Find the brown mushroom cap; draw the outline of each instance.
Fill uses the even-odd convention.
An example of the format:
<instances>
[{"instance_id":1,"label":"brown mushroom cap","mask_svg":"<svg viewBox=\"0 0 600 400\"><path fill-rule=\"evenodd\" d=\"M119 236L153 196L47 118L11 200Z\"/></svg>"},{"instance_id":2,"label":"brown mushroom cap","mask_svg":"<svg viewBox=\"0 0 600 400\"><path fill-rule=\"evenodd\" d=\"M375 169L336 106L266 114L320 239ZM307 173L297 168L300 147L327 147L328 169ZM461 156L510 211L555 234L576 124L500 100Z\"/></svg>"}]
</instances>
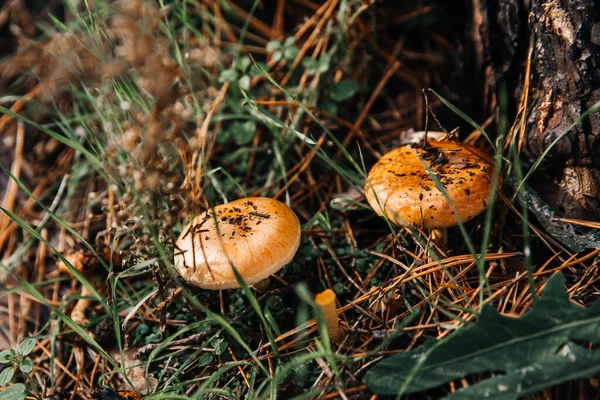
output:
<instances>
[{"instance_id":1,"label":"brown mushroom cap","mask_svg":"<svg viewBox=\"0 0 600 400\"><path fill-rule=\"evenodd\" d=\"M88 278L92 276L98 263L96 257L86 248L81 247L70 248L65 252L64 257L74 268L84 276ZM57 271L62 274L74 277L71 271L63 261L60 258L57 262Z\"/></svg>"},{"instance_id":2,"label":"brown mushroom cap","mask_svg":"<svg viewBox=\"0 0 600 400\"><path fill-rule=\"evenodd\" d=\"M402 226L422 227L428 229L442 229L457 225L456 217L444 194L437 189L417 154L427 163L443 185L462 222L466 222L486 209L489 193L492 186L491 178L493 171L493 166L487 157L478 150L469 146L447 140L438 142L433 141L424 149L420 146L405 146L394 149L383 156L372 168L368 175L365 191L367 200L375 212L380 216L384 214L397 225Z\"/></svg>"},{"instance_id":3,"label":"brown mushroom cap","mask_svg":"<svg viewBox=\"0 0 600 400\"><path fill-rule=\"evenodd\" d=\"M187 282L205 289L226 289L239 287L232 267L232 263L246 283L251 285L261 281L277 271L292 260L300 244L301 231L299 220L293 211L283 203L269 198L256 197L241 199L217 206L194 219L182 232L177 241L174 263L179 273Z\"/></svg>"}]
</instances>

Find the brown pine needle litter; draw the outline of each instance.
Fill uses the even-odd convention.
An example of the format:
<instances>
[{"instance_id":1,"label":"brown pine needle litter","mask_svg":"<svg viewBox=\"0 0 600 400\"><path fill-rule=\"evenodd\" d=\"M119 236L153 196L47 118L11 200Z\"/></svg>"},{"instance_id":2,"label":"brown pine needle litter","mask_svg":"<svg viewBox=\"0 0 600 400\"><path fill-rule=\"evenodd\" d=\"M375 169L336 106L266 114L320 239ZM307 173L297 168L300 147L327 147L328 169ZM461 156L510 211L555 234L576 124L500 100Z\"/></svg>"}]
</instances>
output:
<instances>
[{"instance_id":1,"label":"brown pine needle litter","mask_svg":"<svg viewBox=\"0 0 600 400\"><path fill-rule=\"evenodd\" d=\"M505 183L488 218L485 213L464 224L449 231L447 256L437 260L428 253L428 235L421 229L394 227L369 209L362 190L367 171L385 152L400 145L415 130L420 131L429 112L450 131L459 125L468 144L493 153L484 136L458 117L429 91L425 100L421 89L431 87L461 109L466 108L447 68L449 57L458 51L456 33L439 24L440 2L414 5L403 2L280 0L270 2L201 0L164 2L133 0L83 3L72 9L55 2L28 8L28 2L9 0L0 8L0 52L0 165L0 196L3 210L0 214L0 350L16 349L29 337L35 337L35 348L21 359L32 360L31 372L17 371L8 386L23 383L30 398L93 399L143 398L153 394L183 398L278 398L375 399L363 381L364 373L382 357L416 348L430 338L444 338L476 320L483 300L505 315L519 317L529 310L550 276L560 270L567 277L569 300L587 307L598 298L600 248L576 250L546 229L513 199L514 187ZM294 260L269 281L266 292L246 287L211 292L184 284L173 268L177 238L188 221L220 204L248 196L265 196L285 202L296 212L303 227L302 242ZM509 134L497 148L512 162L511 145L523 152L530 77ZM587 379L531 397L548 398L565 393L585 393L598 382ZM477 109L463 109L494 138L498 115ZM589 238L600 226L598 222L556 217L551 222L569 224ZM432 399L459 389L487 376L468 376L425 395ZM76 259L98 274L75 273L72 278L58 273L58 266ZM314 306L322 307L331 342L328 347L317 329Z\"/></svg>"}]
</instances>

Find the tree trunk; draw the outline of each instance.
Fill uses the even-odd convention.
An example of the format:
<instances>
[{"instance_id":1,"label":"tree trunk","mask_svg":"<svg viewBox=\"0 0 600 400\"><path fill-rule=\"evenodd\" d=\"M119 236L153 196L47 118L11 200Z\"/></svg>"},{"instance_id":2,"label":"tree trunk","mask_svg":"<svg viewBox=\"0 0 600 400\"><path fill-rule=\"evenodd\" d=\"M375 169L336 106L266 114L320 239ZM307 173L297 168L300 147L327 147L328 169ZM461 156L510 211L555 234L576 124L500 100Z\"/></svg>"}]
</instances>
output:
<instances>
[{"instance_id":1,"label":"tree trunk","mask_svg":"<svg viewBox=\"0 0 600 400\"><path fill-rule=\"evenodd\" d=\"M535 161L549 148L549 152L529 183L552 208L564 217L600 221L600 113L596 112L585 118L551 147L552 143L596 103L600 101L600 3L595 0L472 0L474 28L472 34L480 69L487 78L490 93L495 93L500 82L506 84L513 102L512 109L516 110L523 88L526 61L532 45L531 72L529 90L529 105L535 100L534 106L528 120L522 150L526 164ZM492 95L488 104L491 109L496 105Z\"/></svg>"}]
</instances>

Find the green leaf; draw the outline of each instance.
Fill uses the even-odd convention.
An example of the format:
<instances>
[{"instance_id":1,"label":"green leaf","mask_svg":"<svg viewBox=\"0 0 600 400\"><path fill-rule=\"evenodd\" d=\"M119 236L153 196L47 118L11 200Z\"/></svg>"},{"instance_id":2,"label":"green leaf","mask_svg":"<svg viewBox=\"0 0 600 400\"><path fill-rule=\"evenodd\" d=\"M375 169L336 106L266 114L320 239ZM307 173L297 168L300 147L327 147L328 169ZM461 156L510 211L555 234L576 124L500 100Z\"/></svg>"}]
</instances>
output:
<instances>
[{"instance_id":1,"label":"green leaf","mask_svg":"<svg viewBox=\"0 0 600 400\"><path fill-rule=\"evenodd\" d=\"M505 375L500 375L460 390L446 397L446 399L461 400L477 400L487 397L486 395L497 393L493 398L500 399L517 399L522 394L538 392L544 389L570 380L593 375L598 369L600 362L600 350L591 351L570 343L560 349L556 355L544 361L514 371Z\"/></svg>"},{"instance_id":2,"label":"green leaf","mask_svg":"<svg viewBox=\"0 0 600 400\"><path fill-rule=\"evenodd\" d=\"M254 76L260 76L262 73L260 69L261 68L264 70L268 71L269 69L268 64L264 62L256 62L258 63L252 65L249 70L249 75Z\"/></svg>"},{"instance_id":3,"label":"green leaf","mask_svg":"<svg viewBox=\"0 0 600 400\"><path fill-rule=\"evenodd\" d=\"M266 48L267 51L272 52L276 51L282 48L282 43L277 40L272 40L267 43Z\"/></svg>"},{"instance_id":4,"label":"green leaf","mask_svg":"<svg viewBox=\"0 0 600 400\"><path fill-rule=\"evenodd\" d=\"M24 359L19 366L19 368L22 372L27 373L31 372L33 369L33 364L31 360L29 359Z\"/></svg>"},{"instance_id":5,"label":"green leaf","mask_svg":"<svg viewBox=\"0 0 600 400\"><path fill-rule=\"evenodd\" d=\"M5 364L13 360L13 357L10 351L11 350L4 350L0 352L0 364Z\"/></svg>"},{"instance_id":6,"label":"green leaf","mask_svg":"<svg viewBox=\"0 0 600 400\"><path fill-rule=\"evenodd\" d=\"M299 49L298 49L295 47L287 47L283 49L283 54L286 59L291 61L295 59L297 57L299 53Z\"/></svg>"},{"instance_id":7,"label":"green leaf","mask_svg":"<svg viewBox=\"0 0 600 400\"><path fill-rule=\"evenodd\" d=\"M243 89L247 91L250 89L250 77L247 75L243 75L238 81L238 86Z\"/></svg>"},{"instance_id":8,"label":"green leaf","mask_svg":"<svg viewBox=\"0 0 600 400\"><path fill-rule=\"evenodd\" d=\"M307 70L307 71L311 76L318 72L324 73L328 71L330 64L330 57L328 54L324 54L317 60L310 57L306 57L302 59L302 64Z\"/></svg>"},{"instance_id":9,"label":"green leaf","mask_svg":"<svg viewBox=\"0 0 600 400\"><path fill-rule=\"evenodd\" d=\"M0 374L0 386L4 386L10 382L14 374L15 370L15 366L10 366L1 371Z\"/></svg>"},{"instance_id":10,"label":"green leaf","mask_svg":"<svg viewBox=\"0 0 600 400\"><path fill-rule=\"evenodd\" d=\"M218 134L217 139L217 143L221 144L225 144L226 143L230 140L232 136L232 132L229 130L221 130Z\"/></svg>"},{"instance_id":11,"label":"green leaf","mask_svg":"<svg viewBox=\"0 0 600 400\"><path fill-rule=\"evenodd\" d=\"M251 142L256 130L256 124L253 120L249 120L242 123L237 121L232 123L228 130L232 133L231 134L238 145L245 145Z\"/></svg>"},{"instance_id":12,"label":"green leaf","mask_svg":"<svg viewBox=\"0 0 600 400\"><path fill-rule=\"evenodd\" d=\"M23 383L17 383L8 387L0 393L0 400L24 400L26 397L26 389Z\"/></svg>"},{"instance_id":13,"label":"green leaf","mask_svg":"<svg viewBox=\"0 0 600 400\"><path fill-rule=\"evenodd\" d=\"M319 59L318 63L319 63L318 71L322 73L326 72L329 70L330 64L330 56L327 54L323 54Z\"/></svg>"},{"instance_id":14,"label":"green leaf","mask_svg":"<svg viewBox=\"0 0 600 400\"><path fill-rule=\"evenodd\" d=\"M226 351L228 346L228 342L223 340L224 339L217 339L213 340L212 344L214 347L214 353L219 356L223 354Z\"/></svg>"},{"instance_id":15,"label":"green leaf","mask_svg":"<svg viewBox=\"0 0 600 400\"><path fill-rule=\"evenodd\" d=\"M586 309L570 302L564 288L565 278L559 272L548 281L542 296L525 315L518 319L501 316L490 304L484 304L479 320L475 324L461 328L447 338L437 341L432 340L416 349L390 357L380 362L368 371L365 377L366 384L373 393L380 394L399 395L427 390L456 379L479 373L494 372L496 377L482 381L459 391L454 395L463 398L502 398L511 399L523 396L572 379L590 376L600 371L599 351L589 351L574 345L572 341L600 343L600 301Z\"/></svg>"},{"instance_id":16,"label":"green leaf","mask_svg":"<svg viewBox=\"0 0 600 400\"><path fill-rule=\"evenodd\" d=\"M212 354L208 352L206 352L198 359L197 364L200 367L204 367L211 364L212 363L214 358Z\"/></svg>"},{"instance_id":17,"label":"green leaf","mask_svg":"<svg viewBox=\"0 0 600 400\"><path fill-rule=\"evenodd\" d=\"M302 65L307 69L308 73L312 75L312 74L316 73L318 66L318 61L310 57L304 57L302 61Z\"/></svg>"},{"instance_id":18,"label":"green leaf","mask_svg":"<svg viewBox=\"0 0 600 400\"><path fill-rule=\"evenodd\" d=\"M19 348L19 353L23 356L25 356L31 353L31 351L35 348L36 344L36 343L35 339L31 338L27 338L25 339L24 339Z\"/></svg>"},{"instance_id":19,"label":"green leaf","mask_svg":"<svg viewBox=\"0 0 600 400\"><path fill-rule=\"evenodd\" d=\"M285 39L283 46L286 47L290 47L295 45L296 40L294 36L290 36Z\"/></svg>"},{"instance_id":20,"label":"green leaf","mask_svg":"<svg viewBox=\"0 0 600 400\"><path fill-rule=\"evenodd\" d=\"M251 63L251 61L249 57L245 56L238 59L236 63L236 68L242 72L244 72L247 70Z\"/></svg>"},{"instance_id":21,"label":"green leaf","mask_svg":"<svg viewBox=\"0 0 600 400\"><path fill-rule=\"evenodd\" d=\"M228 70L224 70L219 74L218 81L220 83L228 82L232 83L235 82L238 78L238 71L237 71L233 69L226 69Z\"/></svg>"},{"instance_id":22,"label":"green leaf","mask_svg":"<svg viewBox=\"0 0 600 400\"><path fill-rule=\"evenodd\" d=\"M283 55L283 52L278 50L279 51L274 52L272 56L272 61L276 63L277 62L278 62L282 59Z\"/></svg>"},{"instance_id":23,"label":"green leaf","mask_svg":"<svg viewBox=\"0 0 600 400\"><path fill-rule=\"evenodd\" d=\"M331 87L329 95L331 99L337 102L341 102L346 100L352 97L357 93L359 88L358 84L354 81L349 79L346 79L339 82Z\"/></svg>"},{"instance_id":24,"label":"green leaf","mask_svg":"<svg viewBox=\"0 0 600 400\"><path fill-rule=\"evenodd\" d=\"M319 109L323 111L333 115L337 115L338 111L338 104L333 101L326 99L325 99L319 103Z\"/></svg>"}]
</instances>

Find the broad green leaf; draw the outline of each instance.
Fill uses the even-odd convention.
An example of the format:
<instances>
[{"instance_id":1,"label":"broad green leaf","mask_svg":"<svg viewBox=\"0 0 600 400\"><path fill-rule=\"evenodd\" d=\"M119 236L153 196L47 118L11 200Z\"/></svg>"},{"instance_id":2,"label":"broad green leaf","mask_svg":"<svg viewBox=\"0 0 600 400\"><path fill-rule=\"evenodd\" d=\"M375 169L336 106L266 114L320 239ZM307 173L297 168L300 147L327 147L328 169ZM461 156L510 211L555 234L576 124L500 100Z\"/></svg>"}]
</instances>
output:
<instances>
[{"instance_id":1,"label":"broad green leaf","mask_svg":"<svg viewBox=\"0 0 600 400\"><path fill-rule=\"evenodd\" d=\"M213 358L214 358L212 354L208 352L206 352L197 360L196 364L200 367L204 367L211 364L213 362Z\"/></svg>"},{"instance_id":2,"label":"broad green leaf","mask_svg":"<svg viewBox=\"0 0 600 400\"><path fill-rule=\"evenodd\" d=\"M257 62L256 65L252 64L252 66L250 68L248 73L252 76L259 76L262 74L260 70L257 66L257 65L261 67L263 69L267 71L269 70L268 64L264 62Z\"/></svg>"},{"instance_id":3,"label":"broad green leaf","mask_svg":"<svg viewBox=\"0 0 600 400\"><path fill-rule=\"evenodd\" d=\"M228 129L238 145L245 145L251 142L256 130L256 123L252 120L248 120L242 123L237 121L232 123Z\"/></svg>"},{"instance_id":4,"label":"broad green leaf","mask_svg":"<svg viewBox=\"0 0 600 400\"><path fill-rule=\"evenodd\" d=\"M26 389L23 383L17 383L8 387L1 392L0 393L0 400L24 400L26 397Z\"/></svg>"},{"instance_id":5,"label":"broad green leaf","mask_svg":"<svg viewBox=\"0 0 600 400\"><path fill-rule=\"evenodd\" d=\"M472 393L478 393L476 386L485 385L482 393L487 393L490 398L506 398L505 387L520 388L521 396L567 380L589 376L600 371L597 351L589 352L573 345L572 341L600 343L600 301L586 309L571 303L564 288L565 278L560 272L548 280L542 296L525 315L518 319L501 316L492 305L484 304L479 320L474 324L460 329L448 337L438 341L432 340L413 350L392 356L380 362L368 371L365 378L367 386L373 393L396 395L423 391L472 374L491 372L498 374L495 378L473 385ZM542 384L529 374L543 368Z\"/></svg>"},{"instance_id":6,"label":"broad green leaf","mask_svg":"<svg viewBox=\"0 0 600 400\"><path fill-rule=\"evenodd\" d=\"M323 54L319 59L319 65L318 70L319 72L324 73L328 71L330 66L330 56L327 54Z\"/></svg>"},{"instance_id":7,"label":"broad green leaf","mask_svg":"<svg viewBox=\"0 0 600 400\"><path fill-rule=\"evenodd\" d=\"M251 59L249 57L245 56L238 59L236 63L236 69L237 67L240 71L244 72L247 70L251 63Z\"/></svg>"},{"instance_id":8,"label":"broad green leaf","mask_svg":"<svg viewBox=\"0 0 600 400\"><path fill-rule=\"evenodd\" d=\"M278 50L273 53L271 58L273 62L278 62L282 59L283 55L283 52L280 50Z\"/></svg>"},{"instance_id":9,"label":"broad green leaf","mask_svg":"<svg viewBox=\"0 0 600 400\"><path fill-rule=\"evenodd\" d=\"M31 351L35 348L36 344L36 343L35 339L31 338L27 338L25 339L24 339L19 348L19 353L23 356L25 356L31 353Z\"/></svg>"},{"instance_id":10,"label":"broad green leaf","mask_svg":"<svg viewBox=\"0 0 600 400\"><path fill-rule=\"evenodd\" d=\"M0 374L0 386L3 386L7 384L11 381L15 371L15 366L10 366L1 371Z\"/></svg>"},{"instance_id":11,"label":"broad green leaf","mask_svg":"<svg viewBox=\"0 0 600 400\"><path fill-rule=\"evenodd\" d=\"M232 136L232 132L229 130L220 130L217 137L217 143L222 144L228 143Z\"/></svg>"},{"instance_id":12,"label":"broad green leaf","mask_svg":"<svg viewBox=\"0 0 600 400\"><path fill-rule=\"evenodd\" d=\"M311 75L313 75L318 72L324 73L328 71L329 67L330 60L330 56L328 54L324 54L317 60L310 57L304 57L302 61L302 65L306 68L308 73Z\"/></svg>"},{"instance_id":13,"label":"broad green leaf","mask_svg":"<svg viewBox=\"0 0 600 400\"><path fill-rule=\"evenodd\" d=\"M346 100L350 98L355 95L358 91L359 87L355 81L348 79L344 79L332 86L330 90L329 95L331 99L337 102L341 102Z\"/></svg>"},{"instance_id":14,"label":"broad green leaf","mask_svg":"<svg viewBox=\"0 0 600 400\"><path fill-rule=\"evenodd\" d=\"M10 362L13 358L12 354L11 354L10 350L4 350L0 352L0 364L4 364Z\"/></svg>"},{"instance_id":15,"label":"broad green leaf","mask_svg":"<svg viewBox=\"0 0 600 400\"><path fill-rule=\"evenodd\" d=\"M318 108L323 111L333 115L337 115L338 113L338 107L337 103L331 100L327 99L323 99L319 104Z\"/></svg>"},{"instance_id":16,"label":"broad green leaf","mask_svg":"<svg viewBox=\"0 0 600 400\"><path fill-rule=\"evenodd\" d=\"M19 367L19 368L22 372L27 373L31 372L33 369L33 364L31 360L30 359L26 359L24 360L23 360Z\"/></svg>"},{"instance_id":17,"label":"broad green leaf","mask_svg":"<svg viewBox=\"0 0 600 400\"><path fill-rule=\"evenodd\" d=\"M250 78L248 75L244 75L238 79L238 86L247 91L250 89L250 82L251 84Z\"/></svg>"},{"instance_id":18,"label":"broad green leaf","mask_svg":"<svg viewBox=\"0 0 600 400\"><path fill-rule=\"evenodd\" d=\"M238 73L236 70L232 69L228 69L221 71L218 78L218 82L221 83L228 82L233 83L234 81L235 83L238 78Z\"/></svg>"},{"instance_id":19,"label":"broad green leaf","mask_svg":"<svg viewBox=\"0 0 600 400\"><path fill-rule=\"evenodd\" d=\"M285 39L283 46L285 47L289 47L294 46L296 41L295 37L291 36Z\"/></svg>"},{"instance_id":20,"label":"broad green leaf","mask_svg":"<svg viewBox=\"0 0 600 400\"><path fill-rule=\"evenodd\" d=\"M309 69L309 72L314 73L318 64L317 60L316 60L311 57L304 57L302 61L302 65L306 68Z\"/></svg>"},{"instance_id":21,"label":"broad green leaf","mask_svg":"<svg viewBox=\"0 0 600 400\"><path fill-rule=\"evenodd\" d=\"M271 40L273 41L269 41L266 46L266 50L270 52L273 52L282 48L282 43L276 40Z\"/></svg>"},{"instance_id":22,"label":"broad green leaf","mask_svg":"<svg viewBox=\"0 0 600 400\"><path fill-rule=\"evenodd\" d=\"M226 351L228 346L228 342L220 338L217 338L213 340L212 344L214 348L214 353L218 356L222 355Z\"/></svg>"},{"instance_id":23,"label":"broad green leaf","mask_svg":"<svg viewBox=\"0 0 600 400\"><path fill-rule=\"evenodd\" d=\"M288 48L284 48L283 53L284 57L288 60L292 61L293 60L298 56L299 52L299 50L295 47L286 47Z\"/></svg>"},{"instance_id":24,"label":"broad green leaf","mask_svg":"<svg viewBox=\"0 0 600 400\"><path fill-rule=\"evenodd\" d=\"M462 389L446 397L446 399L461 400L477 400L491 396L495 399L516 399L524 395L538 392L544 389L567 381L592 375L597 371L600 363L600 350L591 351L570 343L560 349L556 355L545 361L521 368L505 375L500 375Z\"/></svg>"}]
</instances>

